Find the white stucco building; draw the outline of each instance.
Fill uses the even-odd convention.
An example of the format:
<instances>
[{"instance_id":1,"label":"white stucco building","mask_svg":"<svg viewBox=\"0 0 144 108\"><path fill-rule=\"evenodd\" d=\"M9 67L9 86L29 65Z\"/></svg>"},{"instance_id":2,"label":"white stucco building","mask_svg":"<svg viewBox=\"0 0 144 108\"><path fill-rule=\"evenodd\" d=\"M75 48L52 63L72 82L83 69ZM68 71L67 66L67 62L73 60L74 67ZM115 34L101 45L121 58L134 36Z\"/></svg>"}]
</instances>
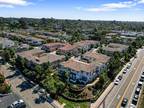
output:
<instances>
[{"instance_id":1,"label":"white stucco building","mask_svg":"<svg viewBox=\"0 0 144 108\"><path fill-rule=\"evenodd\" d=\"M69 72L69 81L73 82L74 83L80 83L85 84L95 79L99 74L102 68L103 68L101 63L88 63L80 61L74 58L72 58L67 61L60 64L60 67L59 72L61 73L65 72Z\"/></svg>"}]
</instances>

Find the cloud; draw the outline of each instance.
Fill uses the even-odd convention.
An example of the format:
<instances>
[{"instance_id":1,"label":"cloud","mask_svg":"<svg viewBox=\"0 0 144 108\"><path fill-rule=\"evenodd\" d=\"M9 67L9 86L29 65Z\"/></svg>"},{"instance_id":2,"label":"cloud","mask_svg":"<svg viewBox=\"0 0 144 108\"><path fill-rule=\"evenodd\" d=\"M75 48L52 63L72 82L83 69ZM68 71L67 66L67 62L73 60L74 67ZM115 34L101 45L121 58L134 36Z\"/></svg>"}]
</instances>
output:
<instances>
[{"instance_id":1,"label":"cloud","mask_svg":"<svg viewBox=\"0 0 144 108\"><path fill-rule=\"evenodd\" d=\"M144 0L138 0L138 3L142 4L143 2L144 4Z\"/></svg>"},{"instance_id":2,"label":"cloud","mask_svg":"<svg viewBox=\"0 0 144 108\"><path fill-rule=\"evenodd\" d=\"M97 12L113 11L115 11L119 9L123 9L130 8L134 7L139 4L143 4L144 2L144 0L133 0L129 1L121 2L114 3L110 3L102 4L102 5L98 7L86 8L77 8L77 9L86 11Z\"/></svg>"},{"instance_id":3,"label":"cloud","mask_svg":"<svg viewBox=\"0 0 144 108\"><path fill-rule=\"evenodd\" d=\"M90 8L84 9L85 11L98 12L113 11L115 11L115 9L105 8L107 7L103 7L99 8Z\"/></svg>"},{"instance_id":4,"label":"cloud","mask_svg":"<svg viewBox=\"0 0 144 108\"><path fill-rule=\"evenodd\" d=\"M11 8L15 6L26 6L31 4L33 3L31 3L26 0L0 0L0 7L7 7Z\"/></svg>"},{"instance_id":5,"label":"cloud","mask_svg":"<svg viewBox=\"0 0 144 108\"><path fill-rule=\"evenodd\" d=\"M137 5L135 4L137 3L135 3L131 1L127 2L125 2L113 3L103 4L103 8L104 7L111 9L116 9L125 8L129 8Z\"/></svg>"},{"instance_id":6,"label":"cloud","mask_svg":"<svg viewBox=\"0 0 144 108\"><path fill-rule=\"evenodd\" d=\"M14 6L13 5L9 5L5 4L7 5L3 4L0 4L0 8L4 8L2 7L9 8L14 8Z\"/></svg>"}]
</instances>

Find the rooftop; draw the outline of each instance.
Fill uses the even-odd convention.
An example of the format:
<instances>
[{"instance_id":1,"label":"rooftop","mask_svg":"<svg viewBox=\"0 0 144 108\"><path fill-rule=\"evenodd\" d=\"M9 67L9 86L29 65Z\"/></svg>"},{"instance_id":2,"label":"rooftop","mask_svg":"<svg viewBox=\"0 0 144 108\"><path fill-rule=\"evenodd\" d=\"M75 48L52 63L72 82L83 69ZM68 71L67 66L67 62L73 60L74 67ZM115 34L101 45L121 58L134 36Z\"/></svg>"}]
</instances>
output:
<instances>
[{"instance_id":1,"label":"rooftop","mask_svg":"<svg viewBox=\"0 0 144 108\"><path fill-rule=\"evenodd\" d=\"M38 37L34 37L26 35L25 35L18 33L5 33L8 35L13 36L20 37L24 39L31 39L41 41L43 41L43 39Z\"/></svg>"},{"instance_id":2,"label":"rooftop","mask_svg":"<svg viewBox=\"0 0 144 108\"><path fill-rule=\"evenodd\" d=\"M30 36L27 36L26 39L30 39L36 41L45 41L42 39Z\"/></svg>"},{"instance_id":3,"label":"rooftop","mask_svg":"<svg viewBox=\"0 0 144 108\"><path fill-rule=\"evenodd\" d=\"M83 47L89 45L93 45L99 43L98 41L88 40L84 40L86 41L82 41L74 43L73 45L69 44L68 44L61 48L59 49L62 50L66 51L71 50L79 47Z\"/></svg>"},{"instance_id":4,"label":"rooftop","mask_svg":"<svg viewBox=\"0 0 144 108\"><path fill-rule=\"evenodd\" d=\"M43 45L49 47L58 46L65 46L67 44L58 42L56 43L51 43L45 44Z\"/></svg>"},{"instance_id":5,"label":"rooftop","mask_svg":"<svg viewBox=\"0 0 144 108\"><path fill-rule=\"evenodd\" d=\"M111 43L109 44L105 47L102 49L106 51L117 52L121 52L129 47L126 45L115 43Z\"/></svg>"},{"instance_id":6,"label":"rooftop","mask_svg":"<svg viewBox=\"0 0 144 108\"><path fill-rule=\"evenodd\" d=\"M85 40L83 41L78 42L73 44L78 47L81 46L90 45L100 43L98 41L90 40Z\"/></svg>"},{"instance_id":7,"label":"rooftop","mask_svg":"<svg viewBox=\"0 0 144 108\"><path fill-rule=\"evenodd\" d=\"M58 48L61 50L65 51L74 50L72 49L76 48L76 46L69 44L65 45L64 47Z\"/></svg>"},{"instance_id":8,"label":"rooftop","mask_svg":"<svg viewBox=\"0 0 144 108\"><path fill-rule=\"evenodd\" d=\"M6 34L11 36L15 36L23 38L29 37L28 36L16 33L6 33Z\"/></svg>"},{"instance_id":9,"label":"rooftop","mask_svg":"<svg viewBox=\"0 0 144 108\"><path fill-rule=\"evenodd\" d=\"M108 33L105 35L110 36L115 36L119 34L117 33Z\"/></svg>"},{"instance_id":10,"label":"rooftop","mask_svg":"<svg viewBox=\"0 0 144 108\"><path fill-rule=\"evenodd\" d=\"M92 50L87 52L82 56L87 57L89 57L94 58L96 62L103 63L107 63L109 61L110 57L106 55L96 52L96 50Z\"/></svg>"},{"instance_id":11,"label":"rooftop","mask_svg":"<svg viewBox=\"0 0 144 108\"><path fill-rule=\"evenodd\" d=\"M87 63L77 60L73 58L72 58L67 61L60 64L66 68L69 68L78 72L82 71L87 72L92 72L96 69L96 65L91 63ZM98 63L97 66L99 65Z\"/></svg>"},{"instance_id":12,"label":"rooftop","mask_svg":"<svg viewBox=\"0 0 144 108\"><path fill-rule=\"evenodd\" d=\"M4 38L0 37L0 45L1 43L3 48L8 47L14 46L15 44L15 42L7 38Z\"/></svg>"},{"instance_id":13,"label":"rooftop","mask_svg":"<svg viewBox=\"0 0 144 108\"><path fill-rule=\"evenodd\" d=\"M58 55L51 53L46 53L42 50L38 49L35 49L31 50L18 53L16 54L22 57L27 59L28 60L33 62L37 64L41 64L49 62L51 63L61 60L65 58L65 56Z\"/></svg>"}]
</instances>

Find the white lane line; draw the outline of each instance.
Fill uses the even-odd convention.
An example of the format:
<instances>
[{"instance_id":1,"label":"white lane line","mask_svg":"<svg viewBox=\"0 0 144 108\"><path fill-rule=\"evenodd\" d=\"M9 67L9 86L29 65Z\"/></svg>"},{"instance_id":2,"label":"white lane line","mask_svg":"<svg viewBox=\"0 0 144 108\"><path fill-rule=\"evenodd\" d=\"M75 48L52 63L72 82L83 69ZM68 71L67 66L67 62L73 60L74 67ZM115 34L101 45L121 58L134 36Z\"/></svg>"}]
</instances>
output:
<instances>
[{"instance_id":1,"label":"white lane line","mask_svg":"<svg viewBox=\"0 0 144 108\"><path fill-rule=\"evenodd\" d=\"M130 101L128 102L128 106L130 106L135 92L136 88L141 77L142 73L144 69L144 66L141 70L141 74L138 76L138 80L135 82L135 86L132 93L130 97Z\"/></svg>"},{"instance_id":2,"label":"white lane line","mask_svg":"<svg viewBox=\"0 0 144 108\"><path fill-rule=\"evenodd\" d=\"M136 62L137 60L138 62L137 58L135 62L134 60L134 62L131 68L126 76L125 75L126 79L125 77L123 81L120 85L120 88L119 88L111 102L109 104L107 108L110 108L110 106L114 100L115 98L118 94L120 90L123 86L123 85L126 81L126 80L128 77L130 73L134 67L135 64L136 66Z\"/></svg>"}]
</instances>

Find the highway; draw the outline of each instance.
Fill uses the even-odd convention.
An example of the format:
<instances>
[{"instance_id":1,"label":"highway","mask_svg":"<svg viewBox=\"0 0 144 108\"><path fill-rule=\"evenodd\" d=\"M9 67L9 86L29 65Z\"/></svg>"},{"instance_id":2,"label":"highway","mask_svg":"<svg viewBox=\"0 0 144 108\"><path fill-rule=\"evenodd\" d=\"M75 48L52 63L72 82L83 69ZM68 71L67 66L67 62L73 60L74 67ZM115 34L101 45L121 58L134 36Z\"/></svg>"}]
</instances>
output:
<instances>
[{"instance_id":1,"label":"highway","mask_svg":"<svg viewBox=\"0 0 144 108\"><path fill-rule=\"evenodd\" d=\"M133 60L132 65L128 72L125 74L123 74L123 78L120 82L119 85L114 85L113 89L111 91L108 95L105 101L105 105L106 107L104 108L120 108L121 106L121 105L123 98L127 98L129 100L127 108L130 108L131 100L134 91L137 83L142 72L142 71L144 64L144 50L139 50L137 54L137 58ZM120 72L119 75L122 75L122 72ZM100 108L103 108L103 105L101 105Z\"/></svg>"}]
</instances>

